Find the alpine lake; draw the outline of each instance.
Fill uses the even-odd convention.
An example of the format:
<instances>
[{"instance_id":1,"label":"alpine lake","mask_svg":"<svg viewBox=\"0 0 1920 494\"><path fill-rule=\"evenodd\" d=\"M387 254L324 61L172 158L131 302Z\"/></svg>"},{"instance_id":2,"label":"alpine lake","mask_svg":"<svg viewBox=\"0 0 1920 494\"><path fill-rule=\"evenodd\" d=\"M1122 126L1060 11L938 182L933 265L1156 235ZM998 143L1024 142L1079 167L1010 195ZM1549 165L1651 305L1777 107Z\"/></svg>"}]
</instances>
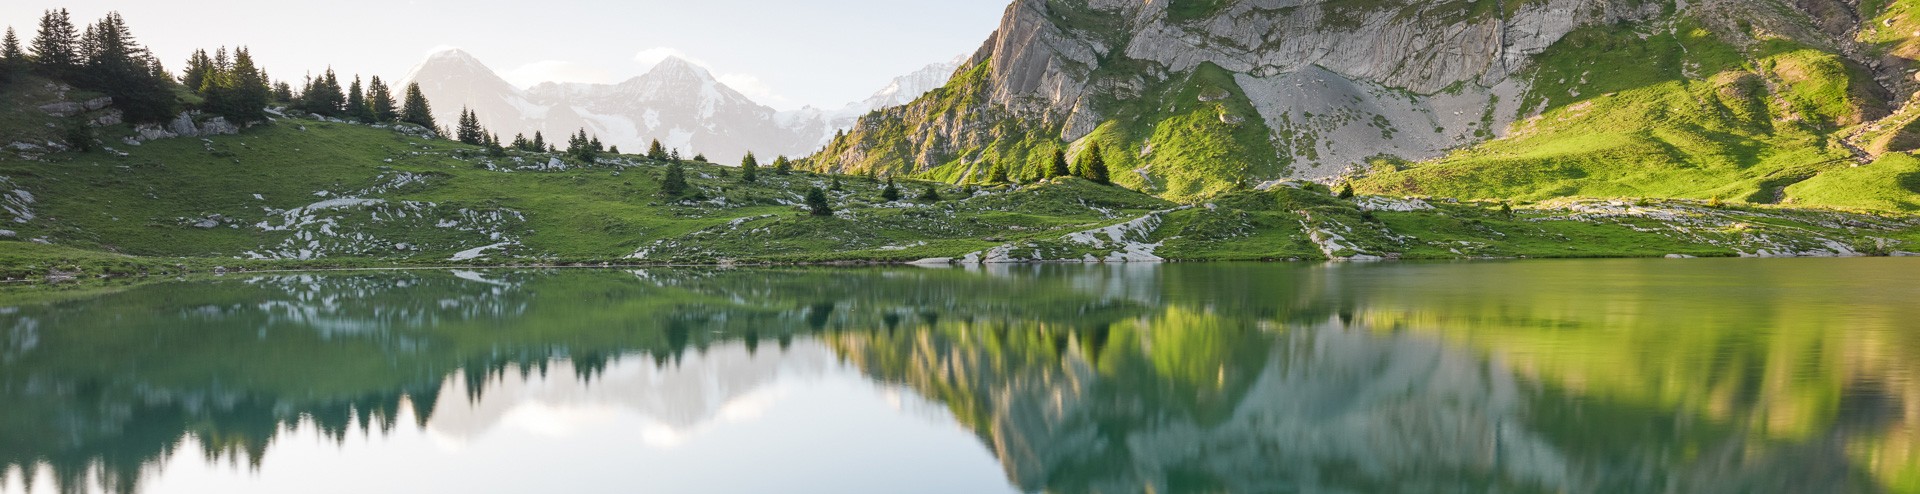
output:
<instances>
[{"instance_id":1,"label":"alpine lake","mask_svg":"<svg viewBox=\"0 0 1920 494\"><path fill-rule=\"evenodd\" d=\"M1352 492L1769 493L1920 492L1920 259L1593 260L1294 264L1015 265L975 267L424 270L241 275L0 300L0 492L259 493L423 492L916 493Z\"/></svg>"}]
</instances>

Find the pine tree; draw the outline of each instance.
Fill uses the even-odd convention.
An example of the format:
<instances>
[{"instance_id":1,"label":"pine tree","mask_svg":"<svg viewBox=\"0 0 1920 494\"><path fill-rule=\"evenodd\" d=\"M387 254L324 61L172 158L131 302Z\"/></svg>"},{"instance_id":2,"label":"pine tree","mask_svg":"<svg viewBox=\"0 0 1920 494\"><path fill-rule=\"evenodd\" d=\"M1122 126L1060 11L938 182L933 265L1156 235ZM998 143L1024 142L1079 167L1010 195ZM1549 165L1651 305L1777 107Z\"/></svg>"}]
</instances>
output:
<instances>
[{"instance_id":1,"label":"pine tree","mask_svg":"<svg viewBox=\"0 0 1920 494\"><path fill-rule=\"evenodd\" d=\"M686 194L689 188L685 175L684 165L678 162L672 162L668 167L661 181L661 194L668 198L678 198Z\"/></svg>"},{"instance_id":2,"label":"pine tree","mask_svg":"<svg viewBox=\"0 0 1920 494\"><path fill-rule=\"evenodd\" d=\"M840 191L844 189L843 183L840 176L836 174L832 178L830 184L829 189L835 191Z\"/></svg>"},{"instance_id":3,"label":"pine tree","mask_svg":"<svg viewBox=\"0 0 1920 494\"><path fill-rule=\"evenodd\" d=\"M741 169L741 182L751 183L757 181L757 174L758 164L757 160L752 152L748 152L742 160L740 167Z\"/></svg>"},{"instance_id":4,"label":"pine tree","mask_svg":"<svg viewBox=\"0 0 1920 494\"><path fill-rule=\"evenodd\" d=\"M197 92L201 90L206 80L211 76L215 69L212 59L204 49L198 49L189 57L180 79L183 86L189 90Z\"/></svg>"},{"instance_id":5,"label":"pine tree","mask_svg":"<svg viewBox=\"0 0 1920 494\"><path fill-rule=\"evenodd\" d=\"M1048 172L1044 178L1056 178L1071 175L1071 173L1064 149L1056 149Z\"/></svg>"},{"instance_id":6,"label":"pine tree","mask_svg":"<svg viewBox=\"0 0 1920 494\"><path fill-rule=\"evenodd\" d=\"M777 175L787 175L791 173L792 167L791 161L784 154L776 157L773 166L774 173Z\"/></svg>"},{"instance_id":7,"label":"pine tree","mask_svg":"<svg viewBox=\"0 0 1920 494\"><path fill-rule=\"evenodd\" d=\"M824 191L817 187L810 187L805 197L806 204L809 209L810 214L814 216L829 216L833 215L833 210Z\"/></svg>"},{"instance_id":8,"label":"pine tree","mask_svg":"<svg viewBox=\"0 0 1920 494\"><path fill-rule=\"evenodd\" d=\"M340 85L335 71L330 68L321 76L314 78L311 88L302 94L303 110L316 115L331 117L339 117L344 116L346 107L346 97L344 93L344 88Z\"/></svg>"},{"instance_id":9,"label":"pine tree","mask_svg":"<svg viewBox=\"0 0 1920 494\"><path fill-rule=\"evenodd\" d=\"M615 146L609 146L607 152L607 153L611 155L618 156L622 154L616 144Z\"/></svg>"},{"instance_id":10,"label":"pine tree","mask_svg":"<svg viewBox=\"0 0 1920 494\"><path fill-rule=\"evenodd\" d=\"M503 157L507 156L506 150L502 145L497 135L493 134L488 134L485 139L484 147L486 148L489 156L494 157Z\"/></svg>"},{"instance_id":11,"label":"pine tree","mask_svg":"<svg viewBox=\"0 0 1920 494\"><path fill-rule=\"evenodd\" d=\"M682 156L678 148L675 148L669 151L669 160L673 162L678 163L683 161Z\"/></svg>"},{"instance_id":12,"label":"pine tree","mask_svg":"<svg viewBox=\"0 0 1920 494\"><path fill-rule=\"evenodd\" d=\"M1356 195L1353 187L1351 183L1346 183L1340 191L1337 197L1341 199L1353 199Z\"/></svg>"},{"instance_id":13,"label":"pine tree","mask_svg":"<svg viewBox=\"0 0 1920 494\"><path fill-rule=\"evenodd\" d=\"M46 75L56 77L67 77L79 68L80 60L78 33L66 9L46 10L39 24L39 31L30 49L35 68Z\"/></svg>"},{"instance_id":14,"label":"pine tree","mask_svg":"<svg viewBox=\"0 0 1920 494\"><path fill-rule=\"evenodd\" d=\"M371 123L374 117L365 97L364 88L360 77L356 75L347 93L346 114L350 120L363 123Z\"/></svg>"},{"instance_id":15,"label":"pine tree","mask_svg":"<svg viewBox=\"0 0 1920 494\"><path fill-rule=\"evenodd\" d=\"M646 154L647 158L652 160L659 161L667 160L670 157L658 139L653 139Z\"/></svg>"},{"instance_id":16,"label":"pine tree","mask_svg":"<svg viewBox=\"0 0 1920 494\"><path fill-rule=\"evenodd\" d=\"M271 98L271 90L264 72L258 68L246 47L238 47L236 51L231 74L224 78L229 85L228 91L232 100L230 109L222 114L239 123L265 121L265 110Z\"/></svg>"},{"instance_id":17,"label":"pine tree","mask_svg":"<svg viewBox=\"0 0 1920 494\"><path fill-rule=\"evenodd\" d=\"M888 178L885 188L883 189L881 197L884 202L893 202L899 200L901 195L892 178Z\"/></svg>"},{"instance_id":18,"label":"pine tree","mask_svg":"<svg viewBox=\"0 0 1920 494\"><path fill-rule=\"evenodd\" d=\"M417 83L411 83L406 88L405 101L399 117L401 121L432 129L438 128L431 113L431 106Z\"/></svg>"},{"instance_id":19,"label":"pine tree","mask_svg":"<svg viewBox=\"0 0 1920 494\"><path fill-rule=\"evenodd\" d=\"M929 202L938 202L942 199L936 188L932 185L927 185L918 200Z\"/></svg>"},{"instance_id":20,"label":"pine tree","mask_svg":"<svg viewBox=\"0 0 1920 494\"><path fill-rule=\"evenodd\" d=\"M532 152L545 152L550 150L543 135L540 131L536 131L531 142Z\"/></svg>"},{"instance_id":21,"label":"pine tree","mask_svg":"<svg viewBox=\"0 0 1920 494\"><path fill-rule=\"evenodd\" d=\"M707 158L704 154L700 153L696 153L692 159L693 161L703 163L707 163L709 162Z\"/></svg>"},{"instance_id":22,"label":"pine tree","mask_svg":"<svg viewBox=\"0 0 1920 494\"><path fill-rule=\"evenodd\" d=\"M274 84L271 94L272 102L282 104L291 104L294 100L294 95L290 84L284 81L279 81Z\"/></svg>"},{"instance_id":23,"label":"pine tree","mask_svg":"<svg viewBox=\"0 0 1920 494\"><path fill-rule=\"evenodd\" d=\"M1011 182L1006 168L998 165L989 164L990 169L989 176L989 183L998 184L1006 184Z\"/></svg>"},{"instance_id":24,"label":"pine tree","mask_svg":"<svg viewBox=\"0 0 1920 494\"><path fill-rule=\"evenodd\" d=\"M1082 156L1080 166L1081 177L1098 184L1106 185L1111 183L1108 168L1105 162L1103 153L1098 143L1093 143Z\"/></svg>"},{"instance_id":25,"label":"pine tree","mask_svg":"<svg viewBox=\"0 0 1920 494\"><path fill-rule=\"evenodd\" d=\"M125 21L117 12L109 12L104 18L87 28L81 42L82 70L69 74L68 79L76 85L104 93L113 98L115 107L130 121L139 122L163 121L173 116L177 109L177 100L171 89L171 78L160 69L147 49L138 44Z\"/></svg>"},{"instance_id":26,"label":"pine tree","mask_svg":"<svg viewBox=\"0 0 1920 494\"><path fill-rule=\"evenodd\" d=\"M516 134L511 144L511 148L523 151L528 151L531 146L531 141L526 138L524 134Z\"/></svg>"},{"instance_id":27,"label":"pine tree","mask_svg":"<svg viewBox=\"0 0 1920 494\"><path fill-rule=\"evenodd\" d=\"M485 143L485 134L478 121L476 114L466 107L462 107L455 133L456 139L464 144L481 145Z\"/></svg>"},{"instance_id":28,"label":"pine tree","mask_svg":"<svg viewBox=\"0 0 1920 494\"><path fill-rule=\"evenodd\" d=\"M374 122L391 122L397 120L399 115L391 89L377 76L371 76L367 90L367 106Z\"/></svg>"},{"instance_id":29,"label":"pine tree","mask_svg":"<svg viewBox=\"0 0 1920 494\"><path fill-rule=\"evenodd\" d=\"M25 54L22 49L18 38L13 28L9 26L5 32L4 38L0 38L0 59L10 65L15 65L24 62Z\"/></svg>"}]
</instances>

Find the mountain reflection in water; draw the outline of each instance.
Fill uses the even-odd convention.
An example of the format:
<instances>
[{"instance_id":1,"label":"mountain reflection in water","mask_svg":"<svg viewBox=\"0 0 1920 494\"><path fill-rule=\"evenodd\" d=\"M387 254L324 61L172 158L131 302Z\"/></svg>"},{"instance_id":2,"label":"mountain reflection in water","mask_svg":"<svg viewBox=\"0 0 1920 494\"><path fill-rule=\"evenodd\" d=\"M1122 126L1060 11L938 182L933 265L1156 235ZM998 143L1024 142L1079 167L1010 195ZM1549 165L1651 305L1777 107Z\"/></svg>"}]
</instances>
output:
<instances>
[{"instance_id":1,"label":"mountain reflection in water","mask_svg":"<svg viewBox=\"0 0 1920 494\"><path fill-rule=\"evenodd\" d=\"M142 286L115 293L0 309L0 490L62 492L336 491L357 486L491 492L559 488L589 491L983 492L1920 492L1920 379L1920 264L1896 259L1637 261L1633 260L1418 264L1082 266L1002 266L981 270L899 268L469 271L260 276Z\"/></svg>"}]
</instances>

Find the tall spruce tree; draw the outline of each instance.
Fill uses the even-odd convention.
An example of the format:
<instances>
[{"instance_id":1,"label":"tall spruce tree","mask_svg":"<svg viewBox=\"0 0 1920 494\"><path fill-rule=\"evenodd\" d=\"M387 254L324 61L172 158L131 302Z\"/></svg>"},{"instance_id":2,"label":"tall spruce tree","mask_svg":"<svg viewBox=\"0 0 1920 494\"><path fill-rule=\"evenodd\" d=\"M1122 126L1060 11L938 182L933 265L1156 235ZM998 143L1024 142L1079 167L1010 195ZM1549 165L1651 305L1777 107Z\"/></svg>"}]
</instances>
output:
<instances>
[{"instance_id":1,"label":"tall spruce tree","mask_svg":"<svg viewBox=\"0 0 1920 494\"><path fill-rule=\"evenodd\" d=\"M677 161L669 164L661 181L660 193L667 198L678 198L685 195L689 189L689 185L686 179L684 165Z\"/></svg>"},{"instance_id":2,"label":"tall spruce tree","mask_svg":"<svg viewBox=\"0 0 1920 494\"><path fill-rule=\"evenodd\" d=\"M484 145L485 133L481 127L476 114L466 107L462 107L459 117L455 133L457 140L463 143L475 145Z\"/></svg>"},{"instance_id":3,"label":"tall spruce tree","mask_svg":"<svg viewBox=\"0 0 1920 494\"><path fill-rule=\"evenodd\" d=\"M395 121L399 118L399 114L394 97L390 88L377 76L372 76L367 90L367 105L373 121L382 123Z\"/></svg>"},{"instance_id":4,"label":"tall spruce tree","mask_svg":"<svg viewBox=\"0 0 1920 494\"><path fill-rule=\"evenodd\" d=\"M38 32L30 48L35 69L48 76L62 78L72 75L79 67L80 62L79 43L79 34L66 9L46 10L40 21Z\"/></svg>"},{"instance_id":5,"label":"tall spruce tree","mask_svg":"<svg viewBox=\"0 0 1920 494\"><path fill-rule=\"evenodd\" d=\"M3 38L0 38L0 84L9 83L16 76L15 72L26 65L25 54L13 29L8 27Z\"/></svg>"},{"instance_id":6,"label":"tall spruce tree","mask_svg":"<svg viewBox=\"0 0 1920 494\"><path fill-rule=\"evenodd\" d=\"M182 85L189 90L197 92L202 90L204 83L215 69L212 59L205 49L198 49L189 57L180 79Z\"/></svg>"},{"instance_id":7,"label":"tall spruce tree","mask_svg":"<svg viewBox=\"0 0 1920 494\"><path fill-rule=\"evenodd\" d=\"M649 159L657 161L663 161L669 159L669 155L659 140L653 139L646 154Z\"/></svg>"},{"instance_id":8,"label":"tall spruce tree","mask_svg":"<svg viewBox=\"0 0 1920 494\"><path fill-rule=\"evenodd\" d=\"M346 114L349 119L363 123L369 123L375 121L370 107L368 106L361 78L357 74L347 92Z\"/></svg>"},{"instance_id":9,"label":"tall spruce tree","mask_svg":"<svg viewBox=\"0 0 1920 494\"><path fill-rule=\"evenodd\" d=\"M15 31L12 27L6 27L4 38L0 38L0 61L3 61L10 65L22 63L25 61L25 55Z\"/></svg>"},{"instance_id":10,"label":"tall spruce tree","mask_svg":"<svg viewBox=\"0 0 1920 494\"><path fill-rule=\"evenodd\" d=\"M741 181L748 183L757 182L757 178L759 165L756 158L752 152L748 152L743 158L740 166L741 170Z\"/></svg>"},{"instance_id":11,"label":"tall spruce tree","mask_svg":"<svg viewBox=\"0 0 1920 494\"><path fill-rule=\"evenodd\" d=\"M231 106L222 114L240 123L264 121L266 117L265 110L271 98L271 90L265 73L259 69L249 51L245 46L236 48L232 72L229 76L222 78L231 86L227 89L231 98Z\"/></svg>"},{"instance_id":12,"label":"tall spruce tree","mask_svg":"<svg viewBox=\"0 0 1920 494\"><path fill-rule=\"evenodd\" d=\"M399 117L401 121L418 125L431 129L439 129L431 113L431 106L417 83L409 83L406 89L404 103Z\"/></svg>"},{"instance_id":13,"label":"tall spruce tree","mask_svg":"<svg viewBox=\"0 0 1920 494\"><path fill-rule=\"evenodd\" d=\"M1071 171L1066 156L1065 149L1056 149L1049 168L1045 178L1056 178L1071 175Z\"/></svg>"},{"instance_id":14,"label":"tall spruce tree","mask_svg":"<svg viewBox=\"0 0 1920 494\"><path fill-rule=\"evenodd\" d=\"M531 141L532 147L531 151L536 152L546 152L550 149L541 131L536 131Z\"/></svg>"},{"instance_id":15,"label":"tall spruce tree","mask_svg":"<svg viewBox=\"0 0 1920 494\"><path fill-rule=\"evenodd\" d=\"M811 215L816 216L832 216L833 212L832 208L824 191L817 187L810 187L805 197L806 204Z\"/></svg>"},{"instance_id":16,"label":"tall spruce tree","mask_svg":"<svg viewBox=\"0 0 1920 494\"><path fill-rule=\"evenodd\" d=\"M1098 143L1093 143L1082 156L1080 166L1080 173L1081 177L1098 184L1106 185L1111 183L1108 168L1105 162L1104 155Z\"/></svg>"}]
</instances>

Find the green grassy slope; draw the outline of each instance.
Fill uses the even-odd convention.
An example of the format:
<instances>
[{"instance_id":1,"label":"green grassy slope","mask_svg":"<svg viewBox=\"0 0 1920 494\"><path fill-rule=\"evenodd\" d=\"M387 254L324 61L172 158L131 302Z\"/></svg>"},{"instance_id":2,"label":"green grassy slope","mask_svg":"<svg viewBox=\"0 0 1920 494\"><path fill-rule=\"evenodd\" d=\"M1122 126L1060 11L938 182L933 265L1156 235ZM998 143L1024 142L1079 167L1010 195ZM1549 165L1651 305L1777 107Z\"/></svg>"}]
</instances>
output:
<instances>
[{"instance_id":1,"label":"green grassy slope","mask_svg":"<svg viewBox=\"0 0 1920 494\"><path fill-rule=\"evenodd\" d=\"M1513 126L1506 137L1465 149L1438 160L1401 169L1381 169L1356 181L1360 190L1381 193L1535 200L1565 196L1719 199L1744 202L1912 211L1920 195L1900 185L1896 169L1911 158L1895 153L1875 162L1844 145L1851 132L1885 112L1886 97L1875 94L1872 77L1845 59L1828 51L1776 38L1736 47L1690 18L1678 17L1648 23L1583 28L1538 57L1528 77L1533 86L1523 107L1544 111ZM1817 185L1850 179L1844 194L1835 186ZM1830 172L1846 179L1825 178Z\"/></svg>"}]
</instances>

